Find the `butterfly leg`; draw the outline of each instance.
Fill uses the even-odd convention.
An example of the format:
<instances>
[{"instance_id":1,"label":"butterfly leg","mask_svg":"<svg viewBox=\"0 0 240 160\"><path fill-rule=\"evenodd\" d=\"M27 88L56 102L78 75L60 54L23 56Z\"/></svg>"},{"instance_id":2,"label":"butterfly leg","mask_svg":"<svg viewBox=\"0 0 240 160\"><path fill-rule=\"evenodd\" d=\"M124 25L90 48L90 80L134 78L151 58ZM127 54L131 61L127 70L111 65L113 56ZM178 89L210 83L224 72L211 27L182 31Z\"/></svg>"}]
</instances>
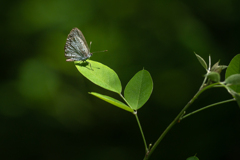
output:
<instances>
[{"instance_id":1,"label":"butterfly leg","mask_svg":"<svg viewBox=\"0 0 240 160\"><path fill-rule=\"evenodd\" d=\"M91 70L94 71L92 68L91 63L87 61L86 61L90 66Z\"/></svg>"}]
</instances>

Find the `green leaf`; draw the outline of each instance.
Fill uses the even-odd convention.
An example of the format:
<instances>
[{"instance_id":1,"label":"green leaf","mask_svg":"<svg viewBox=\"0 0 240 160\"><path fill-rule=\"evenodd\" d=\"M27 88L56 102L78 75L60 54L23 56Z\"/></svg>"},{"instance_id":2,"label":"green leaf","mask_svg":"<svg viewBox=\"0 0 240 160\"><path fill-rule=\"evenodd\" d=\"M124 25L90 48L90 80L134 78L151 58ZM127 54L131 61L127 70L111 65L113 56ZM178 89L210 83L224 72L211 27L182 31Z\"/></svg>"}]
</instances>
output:
<instances>
[{"instance_id":1,"label":"green leaf","mask_svg":"<svg viewBox=\"0 0 240 160\"><path fill-rule=\"evenodd\" d=\"M149 72L145 70L142 70L140 71L134 75L134 76L128 83L124 91L124 94L125 98L132 109L136 110L140 108L146 103L150 96L152 92L153 88L153 84L151 76Z\"/></svg>"},{"instance_id":2,"label":"green leaf","mask_svg":"<svg viewBox=\"0 0 240 160\"><path fill-rule=\"evenodd\" d=\"M226 84L235 85L240 85L240 74L235 74L233 75L232 75L228 77L227 78L225 81Z\"/></svg>"},{"instance_id":3,"label":"green leaf","mask_svg":"<svg viewBox=\"0 0 240 160\"><path fill-rule=\"evenodd\" d=\"M220 82L220 77L219 73L215 72L209 72L209 74L208 72L206 76L212 81L215 82Z\"/></svg>"},{"instance_id":4,"label":"green leaf","mask_svg":"<svg viewBox=\"0 0 240 160\"><path fill-rule=\"evenodd\" d=\"M216 62L211 68L211 72L212 71L218 70L217 69L219 65L219 62L221 61Z\"/></svg>"},{"instance_id":5,"label":"green leaf","mask_svg":"<svg viewBox=\"0 0 240 160\"><path fill-rule=\"evenodd\" d=\"M195 53L195 54L197 58L200 63L204 68L205 69L207 70L207 65L205 61L202 57Z\"/></svg>"},{"instance_id":6,"label":"green leaf","mask_svg":"<svg viewBox=\"0 0 240 160\"><path fill-rule=\"evenodd\" d=\"M229 87L227 87L229 93L234 97L237 102L237 103L240 108L240 95Z\"/></svg>"},{"instance_id":7,"label":"green leaf","mask_svg":"<svg viewBox=\"0 0 240 160\"><path fill-rule=\"evenodd\" d=\"M88 62L84 62L76 61L75 64L76 67L80 73L92 82L99 86L111 91L118 93L121 93L122 89L121 83L119 78L117 74L111 69L105 65L102 64L98 62L90 60L86 61Z\"/></svg>"},{"instance_id":8,"label":"green leaf","mask_svg":"<svg viewBox=\"0 0 240 160\"><path fill-rule=\"evenodd\" d=\"M185 160L199 160L198 157L194 156L190 157Z\"/></svg>"},{"instance_id":9,"label":"green leaf","mask_svg":"<svg viewBox=\"0 0 240 160\"><path fill-rule=\"evenodd\" d=\"M125 110L130 112L132 113L135 111L129 107L125 104L111 97L104 95L94 92L91 92L89 93L105 101L118 107Z\"/></svg>"},{"instance_id":10,"label":"green leaf","mask_svg":"<svg viewBox=\"0 0 240 160\"><path fill-rule=\"evenodd\" d=\"M228 66L227 71L226 69L225 79L226 79L232 75L236 74L240 74L240 54L237 55L233 58ZM240 93L240 86L238 85L233 85L235 86L231 86L231 87L235 92Z\"/></svg>"},{"instance_id":11,"label":"green leaf","mask_svg":"<svg viewBox=\"0 0 240 160\"><path fill-rule=\"evenodd\" d=\"M225 65L219 65L219 62L221 61L219 61L213 65L211 69L211 71L212 71L216 72L220 74L222 70L227 68L227 66Z\"/></svg>"},{"instance_id":12,"label":"green leaf","mask_svg":"<svg viewBox=\"0 0 240 160\"><path fill-rule=\"evenodd\" d=\"M240 95L237 93L235 91L233 95L235 99L236 100L239 107L240 107Z\"/></svg>"}]
</instances>

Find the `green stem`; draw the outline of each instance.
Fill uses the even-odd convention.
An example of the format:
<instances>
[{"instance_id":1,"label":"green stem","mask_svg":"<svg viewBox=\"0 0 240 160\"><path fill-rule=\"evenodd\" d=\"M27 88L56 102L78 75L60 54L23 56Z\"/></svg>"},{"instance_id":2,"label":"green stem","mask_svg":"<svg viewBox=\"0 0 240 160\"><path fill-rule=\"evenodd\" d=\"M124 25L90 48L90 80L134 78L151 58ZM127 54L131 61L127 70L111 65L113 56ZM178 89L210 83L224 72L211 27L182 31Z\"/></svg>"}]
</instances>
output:
<instances>
[{"instance_id":1,"label":"green stem","mask_svg":"<svg viewBox=\"0 0 240 160\"><path fill-rule=\"evenodd\" d=\"M174 125L178 122L179 122L184 113L187 109L197 98L202 92L212 87L217 84L220 84L218 83L214 83L212 84L200 89L194 96L185 106L176 117L169 125L160 136L149 151L146 155L145 154L144 160L148 160L151 155L154 151L161 141Z\"/></svg>"},{"instance_id":2,"label":"green stem","mask_svg":"<svg viewBox=\"0 0 240 160\"><path fill-rule=\"evenodd\" d=\"M147 155L148 149L146 141L142 128L139 120L137 115L137 111L134 111L134 114L136 118L140 131L142 136L145 148L145 151ZM124 98L122 94L121 93L119 94L123 100L127 103L130 108L132 108L125 98Z\"/></svg>"},{"instance_id":3,"label":"green stem","mask_svg":"<svg viewBox=\"0 0 240 160\"><path fill-rule=\"evenodd\" d=\"M148 149L147 145L143 131L139 120L137 114L135 114L136 119L141 133L143 140L145 148L145 153L147 154L148 153Z\"/></svg>"},{"instance_id":4,"label":"green stem","mask_svg":"<svg viewBox=\"0 0 240 160\"><path fill-rule=\"evenodd\" d=\"M205 76L204 80L199 90L201 90L204 86L207 79L207 76Z\"/></svg>"},{"instance_id":5,"label":"green stem","mask_svg":"<svg viewBox=\"0 0 240 160\"><path fill-rule=\"evenodd\" d=\"M123 100L127 103L128 106L132 109L132 108L125 98L123 96L120 92L119 94Z\"/></svg>"},{"instance_id":6,"label":"green stem","mask_svg":"<svg viewBox=\"0 0 240 160\"><path fill-rule=\"evenodd\" d=\"M214 106L229 102L234 101L236 100L234 99L229 99L231 100L227 100L215 103L207 106L194 111L188 114L187 114L181 118L181 120L189 116L201 111L211 107Z\"/></svg>"}]
</instances>

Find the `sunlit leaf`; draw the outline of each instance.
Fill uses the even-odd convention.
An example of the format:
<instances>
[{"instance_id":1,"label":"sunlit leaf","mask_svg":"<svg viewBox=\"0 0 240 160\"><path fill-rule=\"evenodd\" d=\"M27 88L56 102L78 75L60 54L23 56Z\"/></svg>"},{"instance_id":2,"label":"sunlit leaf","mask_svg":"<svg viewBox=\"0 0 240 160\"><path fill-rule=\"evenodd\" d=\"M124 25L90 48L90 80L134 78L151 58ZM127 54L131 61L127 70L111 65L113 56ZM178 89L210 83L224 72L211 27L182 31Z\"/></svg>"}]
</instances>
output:
<instances>
[{"instance_id":1,"label":"sunlit leaf","mask_svg":"<svg viewBox=\"0 0 240 160\"><path fill-rule=\"evenodd\" d=\"M145 70L142 70L140 71L134 75L134 76L128 83L124 91L124 94L125 98L131 107L132 109L136 110L140 108L146 103L150 96L152 92L153 88L153 84L151 76L149 72Z\"/></svg>"},{"instance_id":2,"label":"sunlit leaf","mask_svg":"<svg viewBox=\"0 0 240 160\"><path fill-rule=\"evenodd\" d=\"M94 83L106 89L117 93L121 93L122 89L121 83L119 78L117 74L110 68L98 62L90 60L89 60L86 62L77 61L76 60L75 65L81 74Z\"/></svg>"},{"instance_id":3,"label":"sunlit leaf","mask_svg":"<svg viewBox=\"0 0 240 160\"><path fill-rule=\"evenodd\" d=\"M89 93L105 101L118 107L125 110L130 112L132 113L135 111L129 107L125 104L111 97L104 95L94 92L91 92Z\"/></svg>"}]
</instances>

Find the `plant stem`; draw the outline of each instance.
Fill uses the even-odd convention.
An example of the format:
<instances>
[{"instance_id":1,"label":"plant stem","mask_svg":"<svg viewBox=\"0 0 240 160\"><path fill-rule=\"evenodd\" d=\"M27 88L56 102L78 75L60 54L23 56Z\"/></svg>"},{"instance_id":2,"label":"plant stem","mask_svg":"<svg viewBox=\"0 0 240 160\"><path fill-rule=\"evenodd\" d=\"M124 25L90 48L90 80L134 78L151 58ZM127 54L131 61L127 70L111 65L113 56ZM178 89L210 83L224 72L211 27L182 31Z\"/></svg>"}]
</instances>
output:
<instances>
[{"instance_id":1,"label":"plant stem","mask_svg":"<svg viewBox=\"0 0 240 160\"><path fill-rule=\"evenodd\" d=\"M207 79L207 76L205 76L204 80L200 88L198 89L201 90L203 88L205 83Z\"/></svg>"},{"instance_id":2,"label":"plant stem","mask_svg":"<svg viewBox=\"0 0 240 160\"><path fill-rule=\"evenodd\" d=\"M217 84L220 84L218 83L214 83L212 84L200 89L194 96L185 106L176 117L169 125L160 136L146 155L145 154L144 160L148 160L151 155L154 151L161 141L174 125L178 122L179 122L184 113L187 109L197 98L202 92L212 87Z\"/></svg>"},{"instance_id":3,"label":"plant stem","mask_svg":"<svg viewBox=\"0 0 240 160\"><path fill-rule=\"evenodd\" d=\"M126 102L128 106L132 109L132 108L125 98L123 96L121 93L119 93L120 97Z\"/></svg>"},{"instance_id":4,"label":"plant stem","mask_svg":"<svg viewBox=\"0 0 240 160\"><path fill-rule=\"evenodd\" d=\"M146 141L142 128L139 120L137 115L137 111L133 111L135 112L133 113L135 116L140 130L143 140L145 148L145 153L147 154L148 153L148 149ZM130 108L132 108L130 105L121 93L119 94L123 100L127 103Z\"/></svg>"},{"instance_id":5,"label":"plant stem","mask_svg":"<svg viewBox=\"0 0 240 160\"><path fill-rule=\"evenodd\" d=\"M147 145L143 131L139 120L137 114L135 114L136 119L141 133L143 140L145 148L145 154L149 153L148 152L148 148Z\"/></svg>"},{"instance_id":6,"label":"plant stem","mask_svg":"<svg viewBox=\"0 0 240 160\"><path fill-rule=\"evenodd\" d=\"M201 111L211 107L214 106L225 103L233 101L235 101L234 97L233 99L223 101L212 104L207 106L194 111L188 114L187 114L181 118L181 120L189 116Z\"/></svg>"}]
</instances>

